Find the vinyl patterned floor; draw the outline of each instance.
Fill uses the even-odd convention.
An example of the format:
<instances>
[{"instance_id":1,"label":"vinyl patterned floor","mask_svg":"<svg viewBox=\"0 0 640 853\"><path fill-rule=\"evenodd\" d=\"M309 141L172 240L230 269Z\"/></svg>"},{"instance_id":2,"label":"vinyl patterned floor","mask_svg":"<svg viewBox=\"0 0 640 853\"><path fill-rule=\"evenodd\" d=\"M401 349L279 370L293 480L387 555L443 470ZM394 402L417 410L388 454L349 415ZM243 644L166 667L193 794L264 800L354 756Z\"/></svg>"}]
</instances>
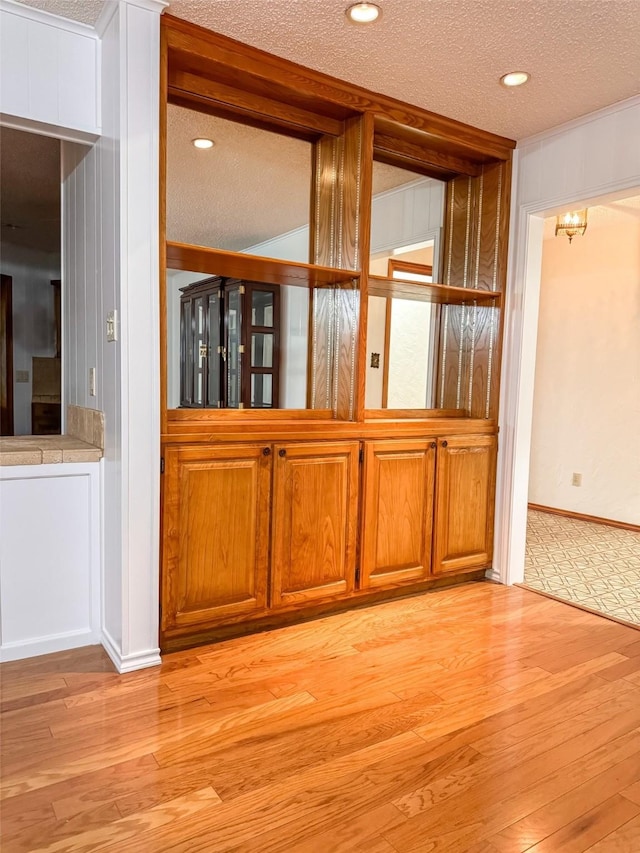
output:
<instances>
[{"instance_id":1,"label":"vinyl patterned floor","mask_svg":"<svg viewBox=\"0 0 640 853\"><path fill-rule=\"evenodd\" d=\"M101 649L94 647L2 665L1 853L443 853L640 853L640 631L526 590L482 582L381 604L265 633L165 656L161 667L118 676Z\"/></svg>"},{"instance_id":2,"label":"vinyl patterned floor","mask_svg":"<svg viewBox=\"0 0 640 853\"><path fill-rule=\"evenodd\" d=\"M632 623L640 624L640 533L542 512L530 510L528 516L525 579L526 586Z\"/></svg>"}]
</instances>

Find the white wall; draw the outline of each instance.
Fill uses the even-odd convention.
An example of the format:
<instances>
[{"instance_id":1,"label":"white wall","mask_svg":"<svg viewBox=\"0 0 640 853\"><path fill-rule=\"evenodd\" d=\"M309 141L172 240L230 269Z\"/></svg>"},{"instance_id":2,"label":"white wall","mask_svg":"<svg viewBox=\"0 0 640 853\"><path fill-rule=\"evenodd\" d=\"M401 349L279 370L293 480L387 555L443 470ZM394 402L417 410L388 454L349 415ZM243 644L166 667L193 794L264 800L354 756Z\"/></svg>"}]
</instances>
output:
<instances>
[{"instance_id":1,"label":"white wall","mask_svg":"<svg viewBox=\"0 0 640 853\"><path fill-rule=\"evenodd\" d=\"M100 642L99 586L100 582L100 462L0 467L0 652L2 662Z\"/></svg>"},{"instance_id":2,"label":"white wall","mask_svg":"<svg viewBox=\"0 0 640 853\"><path fill-rule=\"evenodd\" d=\"M305 287L285 286L281 288L281 329L280 350L281 354L280 393L280 407L288 409L304 409L307 405L307 375L309 312L309 292Z\"/></svg>"},{"instance_id":3,"label":"white wall","mask_svg":"<svg viewBox=\"0 0 640 853\"><path fill-rule=\"evenodd\" d=\"M12 277L14 392L14 435L31 435L32 357L37 356L54 357L56 352L55 331L54 290L50 281L60 278L60 256L3 243L0 254L0 271ZM28 371L30 381L16 383L16 371Z\"/></svg>"},{"instance_id":4,"label":"white wall","mask_svg":"<svg viewBox=\"0 0 640 853\"><path fill-rule=\"evenodd\" d=\"M529 491L529 502L640 525L640 206L627 212L614 206L591 208L586 234L571 241L554 236L555 219L546 222L543 250L534 398ZM583 475L581 487L571 485L572 472Z\"/></svg>"},{"instance_id":5,"label":"white wall","mask_svg":"<svg viewBox=\"0 0 640 853\"><path fill-rule=\"evenodd\" d=\"M2 123L69 139L94 139L100 132L99 56L101 44L93 28L6 0L2 0L0 7L0 111Z\"/></svg>"},{"instance_id":6,"label":"white wall","mask_svg":"<svg viewBox=\"0 0 640 853\"><path fill-rule=\"evenodd\" d=\"M519 143L514 160L508 281L505 314L505 331L501 377L500 426L500 449L498 466L496 528L493 578L510 584L523 580L537 325L544 215L614 194L630 196L640 185L640 97L635 97Z\"/></svg>"},{"instance_id":7,"label":"white wall","mask_svg":"<svg viewBox=\"0 0 640 853\"><path fill-rule=\"evenodd\" d=\"M64 146L64 275L69 294L65 311L68 366L65 376L69 402L101 409L105 412L103 591L103 643L120 672L158 663L159 487L159 444L158 147L158 99L148 94L159 90L159 13L165 4L148 0L140 5L122 0L108 5L100 21L103 137L89 149ZM106 313L115 309L119 312L118 342L106 343ZM97 367L97 397L88 397L88 369Z\"/></svg>"}]
</instances>

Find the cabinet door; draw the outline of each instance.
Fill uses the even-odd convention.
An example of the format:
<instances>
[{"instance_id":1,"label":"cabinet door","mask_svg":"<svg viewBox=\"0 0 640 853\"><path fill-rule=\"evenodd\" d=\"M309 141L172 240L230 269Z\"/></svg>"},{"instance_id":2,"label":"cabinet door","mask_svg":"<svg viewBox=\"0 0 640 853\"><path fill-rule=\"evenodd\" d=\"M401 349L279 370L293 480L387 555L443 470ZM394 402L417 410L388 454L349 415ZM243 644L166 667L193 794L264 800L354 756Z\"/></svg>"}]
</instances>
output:
<instances>
[{"instance_id":1,"label":"cabinet door","mask_svg":"<svg viewBox=\"0 0 640 853\"><path fill-rule=\"evenodd\" d=\"M272 605L277 606L324 598L351 591L354 585L357 517L358 512L357 501L359 442L336 442L319 444L277 445L274 451L274 491L272 557Z\"/></svg>"},{"instance_id":2,"label":"cabinet door","mask_svg":"<svg viewBox=\"0 0 640 853\"><path fill-rule=\"evenodd\" d=\"M444 573L476 568L490 568L492 556L495 487L496 450L497 444L495 436L459 436L439 439L437 456L434 562L433 573Z\"/></svg>"},{"instance_id":3,"label":"cabinet door","mask_svg":"<svg viewBox=\"0 0 640 853\"><path fill-rule=\"evenodd\" d=\"M430 575L436 448L436 441L365 441L364 497L362 523L361 581L362 587L375 587L425 579Z\"/></svg>"},{"instance_id":4,"label":"cabinet door","mask_svg":"<svg viewBox=\"0 0 640 853\"><path fill-rule=\"evenodd\" d=\"M163 502L163 540L162 627L164 631L192 626L204 627L234 617L253 614L265 608L268 565L269 510L271 457L263 454L263 446L217 446L166 449Z\"/></svg>"}]
</instances>

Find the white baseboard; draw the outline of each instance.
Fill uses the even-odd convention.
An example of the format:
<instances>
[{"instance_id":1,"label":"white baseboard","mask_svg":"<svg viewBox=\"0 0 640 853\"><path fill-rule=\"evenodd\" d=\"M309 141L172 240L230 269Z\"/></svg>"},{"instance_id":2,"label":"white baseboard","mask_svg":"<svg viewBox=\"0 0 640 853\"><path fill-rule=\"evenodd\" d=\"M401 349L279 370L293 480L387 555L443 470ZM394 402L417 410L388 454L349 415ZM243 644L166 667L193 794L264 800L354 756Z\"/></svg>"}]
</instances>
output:
<instances>
[{"instance_id":1,"label":"white baseboard","mask_svg":"<svg viewBox=\"0 0 640 853\"><path fill-rule=\"evenodd\" d=\"M100 643L100 638L96 633L90 630L79 630L35 639L5 643L0 646L0 662L14 661L68 650L85 646L96 645Z\"/></svg>"},{"instance_id":2,"label":"white baseboard","mask_svg":"<svg viewBox=\"0 0 640 853\"><path fill-rule=\"evenodd\" d=\"M141 669L160 665L161 661L160 650L159 648L147 650L142 652L126 655L122 655L121 650L107 630L103 629L102 636L102 644L118 673L123 674Z\"/></svg>"},{"instance_id":3,"label":"white baseboard","mask_svg":"<svg viewBox=\"0 0 640 853\"><path fill-rule=\"evenodd\" d=\"M493 568L488 570L487 570L485 574L485 578L491 581L499 583L504 583L503 579L501 578L500 573Z\"/></svg>"}]
</instances>

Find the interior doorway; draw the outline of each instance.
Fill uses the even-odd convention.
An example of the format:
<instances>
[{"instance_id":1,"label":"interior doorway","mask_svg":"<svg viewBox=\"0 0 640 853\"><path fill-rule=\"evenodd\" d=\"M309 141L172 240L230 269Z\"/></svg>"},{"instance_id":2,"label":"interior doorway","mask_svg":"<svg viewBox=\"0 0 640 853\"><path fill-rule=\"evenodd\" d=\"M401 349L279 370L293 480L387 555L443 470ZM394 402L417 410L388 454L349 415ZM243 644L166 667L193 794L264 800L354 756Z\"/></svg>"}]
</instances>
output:
<instances>
[{"instance_id":1,"label":"interior doorway","mask_svg":"<svg viewBox=\"0 0 640 853\"><path fill-rule=\"evenodd\" d=\"M529 471L527 529L524 583L531 588L626 622L640 624L640 439L638 423L640 400L640 195L589 205L586 231L569 238L557 230L556 216L544 219Z\"/></svg>"},{"instance_id":2,"label":"interior doorway","mask_svg":"<svg viewBox=\"0 0 640 853\"><path fill-rule=\"evenodd\" d=\"M61 374L63 345L61 326L61 194L60 140L11 128L1 127L0 132L0 168L1 228L0 269L2 276L2 294L0 306L2 339L0 350L0 407L2 411L2 435L47 435L60 433L62 423Z\"/></svg>"}]
</instances>

